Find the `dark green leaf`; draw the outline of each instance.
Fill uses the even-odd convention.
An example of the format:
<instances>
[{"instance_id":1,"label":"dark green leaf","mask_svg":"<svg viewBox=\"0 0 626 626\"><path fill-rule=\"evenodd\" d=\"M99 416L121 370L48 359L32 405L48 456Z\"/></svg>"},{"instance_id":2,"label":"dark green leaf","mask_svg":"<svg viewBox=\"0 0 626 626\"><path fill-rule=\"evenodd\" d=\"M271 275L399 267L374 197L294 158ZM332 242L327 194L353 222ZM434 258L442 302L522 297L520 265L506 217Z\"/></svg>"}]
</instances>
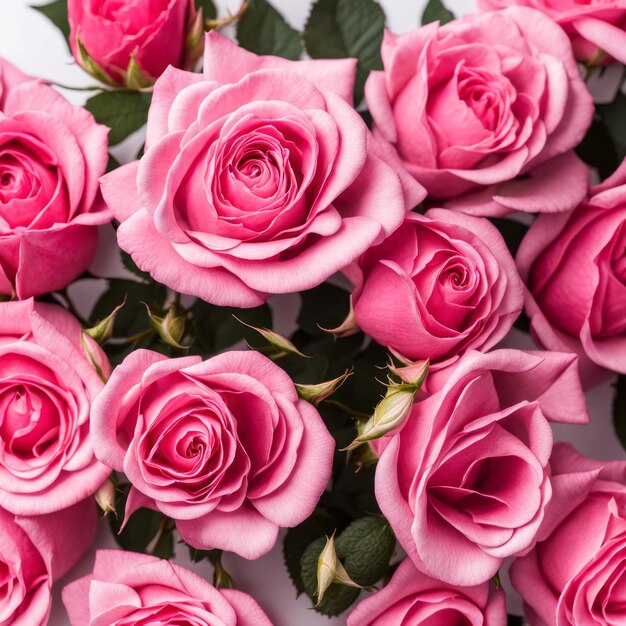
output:
<instances>
[{"instance_id":1,"label":"dark green leaf","mask_svg":"<svg viewBox=\"0 0 626 626\"><path fill-rule=\"evenodd\" d=\"M626 449L626 375L619 375L615 384L616 390L613 402L613 422L616 433L624 449Z\"/></svg>"},{"instance_id":2,"label":"dark green leaf","mask_svg":"<svg viewBox=\"0 0 626 626\"><path fill-rule=\"evenodd\" d=\"M583 161L596 169L603 180L612 174L618 166L621 160L618 154L618 150L604 122L598 109L595 117L585 136L582 141L576 148L576 152Z\"/></svg>"},{"instance_id":3,"label":"dark green leaf","mask_svg":"<svg viewBox=\"0 0 626 626\"><path fill-rule=\"evenodd\" d=\"M160 558L170 560L174 555L174 537L173 533L174 527L174 523L169 520L162 525L158 539L151 551L153 555Z\"/></svg>"},{"instance_id":4,"label":"dark green leaf","mask_svg":"<svg viewBox=\"0 0 626 626\"><path fill-rule=\"evenodd\" d=\"M136 91L126 90L117 90L115 91L104 91L88 99L84 107L94 115L96 121L107 126L111 129L109 136L109 145L115 145L146 124L150 100L150 96Z\"/></svg>"},{"instance_id":5,"label":"dark green leaf","mask_svg":"<svg viewBox=\"0 0 626 626\"><path fill-rule=\"evenodd\" d=\"M357 58L359 62L355 87L355 104L359 104L363 97L364 84L370 71L382 69L382 62L380 54L386 16L380 6L372 0L318 0L313 6L303 34L306 50L312 58Z\"/></svg>"},{"instance_id":6,"label":"dark green leaf","mask_svg":"<svg viewBox=\"0 0 626 626\"><path fill-rule=\"evenodd\" d=\"M109 154L108 162L106 171L109 172L120 167L120 163L119 162L113 155Z\"/></svg>"},{"instance_id":7,"label":"dark green leaf","mask_svg":"<svg viewBox=\"0 0 626 626\"><path fill-rule=\"evenodd\" d=\"M512 256L515 257L522 240L528 231L529 226L515 220L503 218L490 218L490 220L498 229L504 240Z\"/></svg>"},{"instance_id":8,"label":"dark green leaf","mask_svg":"<svg viewBox=\"0 0 626 626\"><path fill-rule=\"evenodd\" d=\"M626 96L619 90L613 103L598 105L596 111L601 118L607 130L609 135L613 141L619 162L626 156Z\"/></svg>"},{"instance_id":9,"label":"dark green leaf","mask_svg":"<svg viewBox=\"0 0 626 626\"><path fill-rule=\"evenodd\" d=\"M150 274L139 269L138 267L132 258L126 251L120 250L120 255L123 265L132 273L136 276L140 278L144 281L148 282L152 281Z\"/></svg>"},{"instance_id":10,"label":"dark green leaf","mask_svg":"<svg viewBox=\"0 0 626 626\"><path fill-rule=\"evenodd\" d=\"M217 13L216 8L212 0L196 0L195 3L197 9L203 8L203 19L214 19L217 17Z\"/></svg>"},{"instance_id":11,"label":"dark green leaf","mask_svg":"<svg viewBox=\"0 0 626 626\"><path fill-rule=\"evenodd\" d=\"M241 46L257 54L264 55L273 55L295 60L301 56L302 46L300 34L289 25L280 14L265 0L249 0L247 8L237 24L237 39Z\"/></svg>"},{"instance_id":12,"label":"dark green leaf","mask_svg":"<svg viewBox=\"0 0 626 626\"><path fill-rule=\"evenodd\" d=\"M439 21L441 25L445 24L455 19L454 14L445 7L441 0L429 0L429 1L422 15L422 25L437 21Z\"/></svg>"},{"instance_id":13,"label":"dark green leaf","mask_svg":"<svg viewBox=\"0 0 626 626\"><path fill-rule=\"evenodd\" d=\"M32 6L32 8L42 13L62 32L67 42L70 35L70 28L67 15L67 0L56 0L56 1L46 5L36 6Z\"/></svg>"},{"instance_id":14,"label":"dark green leaf","mask_svg":"<svg viewBox=\"0 0 626 626\"><path fill-rule=\"evenodd\" d=\"M329 283L323 283L317 287L301 293L301 306L297 320L298 326L312 337L329 336L323 329L331 329L340 325L348 315L350 304L350 295L348 291Z\"/></svg>"}]
</instances>

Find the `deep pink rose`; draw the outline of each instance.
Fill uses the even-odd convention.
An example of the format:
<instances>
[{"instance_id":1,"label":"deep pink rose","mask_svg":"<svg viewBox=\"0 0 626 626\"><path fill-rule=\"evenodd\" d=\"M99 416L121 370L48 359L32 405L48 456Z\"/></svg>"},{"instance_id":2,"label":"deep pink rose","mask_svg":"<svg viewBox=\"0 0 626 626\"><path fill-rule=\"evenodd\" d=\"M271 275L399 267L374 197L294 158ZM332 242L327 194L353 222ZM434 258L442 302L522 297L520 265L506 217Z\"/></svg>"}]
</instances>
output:
<instances>
[{"instance_id":1,"label":"deep pink rose","mask_svg":"<svg viewBox=\"0 0 626 626\"><path fill-rule=\"evenodd\" d=\"M296 62L250 54L213 31L206 38L203 76L169 68L156 84L148 121L146 152L141 161L122 166L102 179L103 196L121 223L117 233L119 243L143 270L179 292L195 295L215 304L248 307L259 305L271 293L295 292L314 287L344 267L372 245L379 243L400 225L407 209L411 209L426 195L392 155L374 140L351 104L356 65L353 59Z\"/></svg>"},{"instance_id":2,"label":"deep pink rose","mask_svg":"<svg viewBox=\"0 0 626 626\"><path fill-rule=\"evenodd\" d=\"M273 626L271 621L256 602L248 594L230 589L217 589L194 573L173 563L147 555L119 550L102 550L97 552L93 573L69 584L63 590L63 601L69 616L70 626L171 626Z\"/></svg>"},{"instance_id":3,"label":"deep pink rose","mask_svg":"<svg viewBox=\"0 0 626 626\"><path fill-rule=\"evenodd\" d=\"M520 273L528 288L525 306L531 321L531 331L541 345L551 350L569 350L578 353L583 382L591 386L610 376L609 370L626 373L626 161L613 176L590 190L589 198L570 213L550 216L541 216L532 224L519 249L516 259Z\"/></svg>"},{"instance_id":4,"label":"deep pink rose","mask_svg":"<svg viewBox=\"0 0 626 626\"><path fill-rule=\"evenodd\" d=\"M573 481L587 485L586 498L563 499L563 505L552 523L552 532L541 540L531 552L514 563L511 569L511 578L514 586L524 599L526 614L531 626L623 626L626 622L626 606L624 599L626 592L626 462L597 463L583 457L568 444L560 444L555 447L551 464L555 476L569 473Z\"/></svg>"},{"instance_id":5,"label":"deep pink rose","mask_svg":"<svg viewBox=\"0 0 626 626\"><path fill-rule=\"evenodd\" d=\"M94 493L111 471L95 459L89 433L89 418L91 403L104 385L81 345L81 328L78 322L61 307L36 302L32 300L0 303L0 506L16 514L37 515L63 509ZM109 366L104 354L92 340L86 339L101 371L108 374Z\"/></svg>"},{"instance_id":6,"label":"deep pink rose","mask_svg":"<svg viewBox=\"0 0 626 626\"><path fill-rule=\"evenodd\" d=\"M385 70L371 73L366 86L366 99L375 123L375 134L396 148L403 163L434 199L455 198L448 206L470 213L485 215L502 215L512 211L553 212L571 209L585 195L588 171L572 150L582 139L591 121L594 109L592 99L580 75L567 37L560 27L541 12L514 7L501 12L466 16L442 26L433 23L402 35L386 34L381 48ZM472 191L468 197L457 197Z\"/></svg>"},{"instance_id":7,"label":"deep pink rose","mask_svg":"<svg viewBox=\"0 0 626 626\"><path fill-rule=\"evenodd\" d=\"M188 35L192 29L196 13L193 0L68 0L68 17L71 29L70 43L75 60L90 73L95 73L89 63L95 62L102 76L95 72L97 78L106 79L114 84L134 86L132 82L133 74L131 62L140 73L141 81L147 84L157 79L169 65L181 67L189 66L191 51L188 47ZM89 59L86 64L83 59L85 52Z\"/></svg>"},{"instance_id":8,"label":"deep pink rose","mask_svg":"<svg viewBox=\"0 0 626 626\"><path fill-rule=\"evenodd\" d=\"M506 557L518 554L532 546L545 515L552 493L548 463L552 447L552 433L549 421L584 423L588 420L584 397L579 383L575 355L564 353L498 350L485 354L469 351L454 365L428 376L426 398L416 403L405 425L398 434L373 442L380 457L376 470L376 497L398 540L418 568L433 577L455 585L479 585L494 575Z\"/></svg>"},{"instance_id":9,"label":"deep pink rose","mask_svg":"<svg viewBox=\"0 0 626 626\"><path fill-rule=\"evenodd\" d=\"M292 527L306 519L313 511L330 477L335 444L315 408L299 398L293 383L286 373L265 356L253 351L227 352L204 361L198 356L172 359L151 351L137 350L130 355L115 370L92 409L92 433L97 456L109 466L125 473L133 485L127 505L127 515L139 506L152 506L176 520L179 533L192 546L205 549L218 548L235 552L247 558L256 558L269 551L275 543L279 527Z\"/></svg>"},{"instance_id":10,"label":"deep pink rose","mask_svg":"<svg viewBox=\"0 0 626 626\"><path fill-rule=\"evenodd\" d=\"M69 571L95 539L98 516L94 500L88 499L62 511L45 515L29 517L14 516L0 508L0 625L5 626L46 626L51 606L51 584Z\"/></svg>"},{"instance_id":11,"label":"deep pink rose","mask_svg":"<svg viewBox=\"0 0 626 626\"><path fill-rule=\"evenodd\" d=\"M529 7L542 11L561 26L569 36L577 59L583 62L595 65L606 63L614 58L626 64L626 5L623 0L478 0L479 9L486 11L501 9L514 5Z\"/></svg>"},{"instance_id":12,"label":"deep pink rose","mask_svg":"<svg viewBox=\"0 0 626 626\"><path fill-rule=\"evenodd\" d=\"M458 588L429 577L416 569L408 557L400 565L387 585L381 590L359 603L347 617L347 626L404 626L408 625L441 626L506 626L507 620L504 592L491 581L477 586Z\"/></svg>"},{"instance_id":13,"label":"deep pink rose","mask_svg":"<svg viewBox=\"0 0 626 626\"><path fill-rule=\"evenodd\" d=\"M0 58L0 293L25 298L64 288L87 269L95 255L98 240L97 225L110 221L111 217L98 194L98 178L105 170L107 162L107 128L95 123L93 116L81 107L72 105L54 90L35 79L28 77Z\"/></svg>"},{"instance_id":14,"label":"deep pink rose","mask_svg":"<svg viewBox=\"0 0 626 626\"><path fill-rule=\"evenodd\" d=\"M408 214L403 225L382 244L367 251L350 274L356 283L353 298L354 313L357 324L378 342L411 359L419 360L428 359L441 367L469 349L485 351L492 347L504 337L521 311L523 304L523 287L511 256L499 232L488 220L443 209L432 209L424 216L413 213Z\"/></svg>"}]
</instances>

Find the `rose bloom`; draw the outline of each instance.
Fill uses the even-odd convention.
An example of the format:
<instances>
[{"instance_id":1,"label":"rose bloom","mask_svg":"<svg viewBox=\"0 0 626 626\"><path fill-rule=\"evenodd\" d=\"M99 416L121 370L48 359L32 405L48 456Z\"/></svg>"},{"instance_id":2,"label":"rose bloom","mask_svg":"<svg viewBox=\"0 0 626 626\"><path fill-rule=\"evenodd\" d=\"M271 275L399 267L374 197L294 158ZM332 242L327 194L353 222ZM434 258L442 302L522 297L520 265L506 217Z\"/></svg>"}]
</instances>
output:
<instances>
[{"instance_id":1,"label":"rose bloom","mask_svg":"<svg viewBox=\"0 0 626 626\"><path fill-rule=\"evenodd\" d=\"M105 170L107 162L107 128L95 123L93 116L81 107L72 105L54 90L35 79L28 77L0 58L0 294L24 298L64 288L87 269L95 255L98 240L97 225L110 221L111 217L98 194L98 178Z\"/></svg>"},{"instance_id":2,"label":"rose bloom","mask_svg":"<svg viewBox=\"0 0 626 626\"><path fill-rule=\"evenodd\" d=\"M622 0L478 0L479 9L486 11L500 9L514 5L529 7L542 11L561 26L569 36L577 59L583 62L595 65L605 63L614 58L626 64L626 4Z\"/></svg>"},{"instance_id":3,"label":"rose bloom","mask_svg":"<svg viewBox=\"0 0 626 626\"><path fill-rule=\"evenodd\" d=\"M88 499L61 511L50 514L30 517L15 516L0 508L0 623L4 626L46 626L51 607L51 585L73 567L95 538L98 518L97 510L93 500Z\"/></svg>"},{"instance_id":4,"label":"rose bloom","mask_svg":"<svg viewBox=\"0 0 626 626\"><path fill-rule=\"evenodd\" d=\"M142 159L117 169L101 179L104 198L121 224L117 232L119 244L143 270L177 291L195 295L215 304L248 307L259 305L271 293L296 292L314 287L350 263L372 245L380 242L400 225L407 209L413 208L426 194L407 174L396 159L374 140L360 116L351 105L356 63L354 59L294 62L274 57L260 57L243 50L214 31L206 37L204 76L169 68L156 84L148 121L146 151Z\"/></svg>"},{"instance_id":5,"label":"rose bloom","mask_svg":"<svg viewBox=\"0 0 626 626\"><path fill-rule=\"evenodd\" d=\"M511 256L499 232L488 220L442 209L432 209L424 216L413 213L408 214L403 225L382 244L367 251L350 274L356 283L352 298L356 323L375 340L408 358L419 360L430 359L431 363L442 365L453 360L469 349L488 350L504 337L521 311L523 304L523 287Z\"/></svg>"},{"instance_id":6,"label":"rose bloom","mask_svg":"<svg viewBox=\"0 0 626 626\"><path fill-rule=\"evenodd\" d=\"M613 176L590 190L589 198L570 213L556 216L540 216L533 224L521 244L516 259L520 273L528 288L525 305L531 324L531 330L538 343L549 349L574 351L580 356L581 375L585 384L593 385L610 376L609 370L626 374L626 162Z\"/></svg>"},{"instance_id":7,"label":"rose bloom","mask_svg":"<svg viewBox=\"0 0 626 626\"><path fill-rule=\"evenodd\" d=\"M588 420L584 398L577 375L576 356L565 353L496 350L487 354L469 351L454 365L428 377L426 397L416 403L404 426L397 434L374 442L374 448L380 457L376 470L375 490L377 501L401 544L418 569L431 576L454 585L470 586L480 584L495 575L505 558L521 553L532 545L543 520L552 492L548 463L552 447L552 433L549 421L584 423Z\"/></svg>"},{"instance_id":8,"label":"rose bloom","mask_svg":"<svg viewBox=\"0 0 626 626\"><path fill-rule=\"evenodd\" d=\"M81 345L81 328L79 323L61 307L30 301L0 303L0 506L16 514L37 515L63 509L94 493L111 471L95 459L89 433L89 417L91 404L104 385ZM86 338L87 345L103 373L108 373L109 367L104 354L94 342Z\"/></svg>"},{"instance_id":9,"label":"rose bloom","mask_svg":"<svg viewBox=\"0 0 626 626\"><path fill-rule=\"evenodd\" d=\"M375 135L394 147L408 170L428 191L430 197L442 199L455 198L468 192L474 193L450 203L450 207L481 215L503 215L512 211L553 212L571 209L585 195L588 170L571 150L580 142L591 122L594 109L592 99L580 75L566 35L553 21L538 11L515 7L501 12L466 16L442 26L433 23L401 35L386 32L382 48L384 71L372 72L366 85L366 99L375 123Z\"/></svg>"},{"instance_id":10,"label":"rose bloom","mask_svg":"<svg viewBox=\"0 0 626 626\"><path fill-rule=\"evenodd\" d=\"M133 72L132 63L142 79L149 84L161 75L169 65L180 68L190 63L187 41L196 13L193 0L135 0L128 2L117 0L68 0L68 18L71 30L69 39L73 54L77 62L98 78L122 85L128 83L128 72ZM97 68L95 72L91 66L94 62ZM89 60L85 63L85 52Z\"/></svg>"},{"instance_id":11,"label":"rose bloom","mask_svg":"<svg viewBox=\"0 0 626 626\"><path fill-rule=\"evenodd\" d=\"M529 554L515 561L511 569L511 577L514 587L523 597L526 614L531 626L590 626L594 625L621 626L626 623L626 607L623 600L626 589L626 462L597 463L583 457L568 444L560 444L555 447L551 463L555 476L570 472L577 475L579 483L587 485L587 497L565 500L552 521L550 533L541 540Z\"/></svg>"},{"instance_id":12,"label":"rose bloom","mask_svg":"<svg viewBox=\"0 0 626 626\"><path fill-rule=\"evenodd\" d=\"M491 581L476 586L461 588L451 586L429 577L416 569L408 557L400 565L387 585L381 590L359 603L347 617L347 626L403 626L408 625L449 626L453 625L474 626L506 626L507 620L504 591Z\"/></svg>"},{"instance_id":13,"label":"rose bloom","mask_svg":"<svg viewBox=\"0 0 626 626\"><path fill-rule=\"evenodd\" d=\"M230 589L217 589L194 573L166 560L162 560L148 555L118 550L102 550L97 552L93 573L69 584L63 590L63 601L67 610L71 626L93 626L105 624L115 626L181 625L198 626L272 626L272 622L254 600L245 593Z\"/></svg>"},{"instance_id":14,"label":"rose bloom","mask_svg":"<svg viewBox=\"0 0 626 626\"><path fill-rule=\"evenodd\" d=\"M247 558L256 558L269 551L276 542L279 527L294 526L305 520L313 511L330 477L335 443L314 407L298 397L294 384L285 372L266 357L254 351L228 352L203 361L197 356L172 359L148 350L137 350L129 355L115 370L92 409L92 432L96 454L107 465L126 474L133 486L126 507L126 517L139 506L150 506L177 520L178 531L185 541L198 548L217 548L235 552Z\"/></svg>"}]
</instances>

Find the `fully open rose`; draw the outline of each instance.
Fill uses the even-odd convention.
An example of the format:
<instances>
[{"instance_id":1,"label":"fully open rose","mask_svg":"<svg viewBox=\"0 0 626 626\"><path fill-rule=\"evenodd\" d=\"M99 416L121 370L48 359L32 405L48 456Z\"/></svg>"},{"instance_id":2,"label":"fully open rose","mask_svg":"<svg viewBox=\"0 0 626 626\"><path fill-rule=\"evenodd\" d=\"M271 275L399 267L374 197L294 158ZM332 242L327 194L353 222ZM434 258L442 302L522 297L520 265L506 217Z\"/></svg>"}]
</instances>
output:
<instances>
[{"instance_id":1,"label":"fully open rose","mask_svg":"<svg viewBox=\"0 0 626 626\"><path fill-rule=\"evenodd\" d=\"M71 568L92 543L95 537L98 517L95 503L89 499L56 513L31 517L14 516L0 508L0 623L4 626L46 626L51 606L51 585Z\"/></svg>"},{"instance_id":2,"label":"fully open rose","mask_svg":"<svg viewBox=\"0 0 626 626\"><path fill-rule=\"evenodd\" d=\"M110 221L111 217L98 194L98 177L105 172L107 161L107 128L95 123L93 116L83 108L72 105L56 92L41 82L25 75L0 58L0 293L25 298L64 288L88 268L95 255L98 241L97 225Z\"/></svg>"},{"instance_id":3,"label":"fully open rose","mask_svg":"<svg viewBox=\"0 0 626 626\"><path fill-rule=\"evenodd\" d=\"M502 588L497 589L492 581L476 586L461 588L451 586L429 577L417 570L408 557L400 565L391 579L383 589L361 602L348 616L347 626L404 626L409 624L435 626L461 625L466 626L506 626L507 620L504 592Z\"/></svg>"},{"instance_id":4,"label":"fully open rose","mask_svg":"<svg viewBox=\"0 0 626 626\"><path fill-rule=\"evenodd\" d=\"M104 385L81 343L81 326L69 313L55 305L37 303L32 300L0 303L0 506L16 514L37 515L63 509L94 493L105 480L110 470L96 460L90 438L89 414L92 402ZM86 338L91 354L104 374L108 373L109 365L104 354L94 342Z\"/></svg>"},{"instance_id":5,"label":"fully open rose","mask_svg":"<svg viewBox=\"0 0 626 626\"><path fill-rule=\"evenodd\" d=\"M256 558L270 550L276 541L279 527L296 526L312 513L330 477L335 443L314 407L298 397L293 383L286 373L266 357L256 352L228 352L204 361L199 357L170 359L152 351L136 350L115 371L93 406L92 423L94 445L98 457L109 466L125 473L133 485L126 509L127 515L139 505L153 506L176 520L179 534L194 547L231 550L247 558Z\"/></svg>"},{"instance_id":6,"label":"fully open rose","mask_svg":"<svg viewBox=\"0 0 626 626\"><path fill-rule=\"evenodd\" d=\"M588 173L585 166L571 151L583 137L592 119L593 102L580 75L567 37L560 27L541 12L515 7L505 11L467 16L442 26L433 23L401 35L386 33L382 49L385 70L371 73L366 86L366 98L375 123L375 134L396 148L404 164L433 198L455 198L467 192L476 192L450 203L452 207L476 214L501 215L513 211L562 211L572 208L585 195Z\"/></svg>"},{"instance_id":7,"label":"fully open rose","mask_svg":"<svg viewBox=\"0 0 626 626\"><path fill-rule=\"evenodd\" d=\"M584 398L577 375L576 356L565 353L499 350L486 354L470 351L453 366L435 373L426 380L430 395L416 403L403 429L396 435L373 442L380 457L376 470L376 498L402 546L418 568L433 577L452 584L466 586L480 584L494 575L506 557L521 553L532 545L544 518L552 493L548 463L552 447L552 432L548 420L583 424L588 420Z\"/></svg>"},{"instance_id":8,"label":"fully open rose","mask_svg":"<svg viewBox=\"0 0 626 626\"><path fill-rule=\"evenodd\" d=\"M156 84L148 121L146 151L141 161L125 165L101 179L104 198L122 224L117 232L119 245L130 254L138 265L159 281L183 293L194 294L214 304L247 307L259 305L270 293L294 292L314 287L347 265L372 245L380 242L401 224L407 209L413 208L426 194L406 173L394 157L374 140L351 103L356 66L354 59L292 62L273 57L256 57L214 32L207 36L203 76L169 68Z\"/></svg>"},{"instance_id":9,"label":"fully open rose","mask_svg":"<svg viewBox=\"0 0 626 626\"><path fill-rule=\"evenodd\" d=\"M524 599L525 611L531 626L589 626L593 625L620 626L626 623L626 608L623 601L626 590L626 462L597 463L585 458L567 444L558 444L555 448L551 462L554 474L577 473L580 483L594 484L586 498L572 498L560 509L558 517L552 521L553 532L542 539L530 553L514 563L511 570L511 576L514 586Z\"/></svg>"},{"instance_id":10,"label":"fully open rose","mask_svg":"<svg viewBox=\"0 0 626 626\"><path fill-rule=\"evenodd\" d=\"M508 332L523 307L523 287L511 256L500 234L488 220L440 209L433 209L424 216L412 213L408 214L403 225L382 244L367 251L350 274L356 283L353 298L355 320L364 331L378 342L411 359L430 359L431 364L440 366L450 362L469 349L486 350L498 343Z\"/></svg>"},{"instance_id":11,"label":"fully open rose","mask_svg":"<svg viewBox=\"0 0 626 626\"><path fill-rule=\"evenodd\" d=\"M155 624L163 626L274 626L256 602L245 593L230 589L217 589L192 572L172 563L147 555L121 551L102 550L97 552L93 573L66 586L63 590L63 601L67 610L71 626L147 626Z\"/></svg>"}]
</instances>

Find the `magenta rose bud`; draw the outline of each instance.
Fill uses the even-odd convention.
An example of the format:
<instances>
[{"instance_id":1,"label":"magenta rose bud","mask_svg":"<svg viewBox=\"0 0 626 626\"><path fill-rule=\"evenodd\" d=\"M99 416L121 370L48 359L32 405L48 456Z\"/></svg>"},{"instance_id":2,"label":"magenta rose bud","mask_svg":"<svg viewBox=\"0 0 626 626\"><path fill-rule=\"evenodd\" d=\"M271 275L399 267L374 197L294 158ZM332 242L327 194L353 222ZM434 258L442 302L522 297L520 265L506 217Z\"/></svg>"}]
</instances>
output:
<instances>
[{"instance_id":1,"label":"magenta rose bud","mask_svg":"<svg viewBox=\"0 0 626 626\"><path fill-rule=\"evenodd\" d=\"M572 351L578 354L582 378L586 385L596 384L611 376L611 371L626 374L626 258L624 253L626 244L626 162L608 179L590 190L589 198L570 213L557 216L540 216L533 224L521 244L516 259L520 273L528 288L526 295L525 308L531 320L531 331L536 340L547 349Z\"/></svg>"},{"instance_id":2,"label":"magenta rose bud","mask_svg":"<svg viewBox=\"0 0 626 626\"><path fill-rule=\"evenodd\" d=\"M615 59L626 64L626 7L622 0L560 0L556 2L552 0L478 0L478 7L484 11L502 9L513 5L530 7L541 11L560 25L569 36L577 59L582 62L592 65L602 65Z\"/></svg>"},{"instance_id":3,"label":"magenta rose bud","mask_svg":"<svg viewBox=\"0 0 626 626\"><path fill-rule=\"evenodd\" d=\"M349 273L355 282L353 302L355 320L361 329L381 344L412 360L430 359L431 369L448 364L469 349L486 351L500 341L508 332L523 307L523 287L512 258L499 232L488 220L442 209L433 209L424 216L413 213L408 214L403 225L382 244L367 251Z\"/></svg>"},{"instance_id":4,"label":"magenta rose bud","mask_svg":"<svg viewBox=\"0 0 626 626\"><path fill-rule=\"evenodd\" d=\"M46 626L51 608L51 585L70 570L92 543L95 537L98 519L97 510L93 501L88 499L61 511L50 514L27 517L16 516L0 508L0 623L4 626Z\"/></svg>"},{"instance_id":5,"label":"magenta rose bud","mask_svg":"<svg viewBox=\"0 0 626 626\"><path fill-rule=\"evenodd\" d=\"M90 357L85 353L82 341L88 341L91 353L100 371L106 375L110 369L106 356L92 339L81 337L81 325L61 307L30 301L0 303L0 506L18 515L38 515L63 509L96 492L111 470L96 460L91 442L89 417L92 402L104 385Z\"/></svg>"},{"instance_id":6,"label":"magenta rose bud","mask_svg":"<svg viewBox=\"0 0 626 626\"><path fill-rule=\"evenodd\" d=\"M579 73L568 38L561 28L539 11L515 7L504 11L466 16L442 26L435 22L401 35L386 32L382 48L384 70L371 73L366 85L366 99L374 120L376 136L395 148L407 169L427 190L430 198L455 199L446 206L480 215L503 215L512 211L555 212L571 209L585 195L588 170L571 150L580 142L591 122L594 110L592 99Z\"/></svg>"},{"instance_id":7,"label":"magenta rose bud","mask_svg":"<svg viewBox=\"0 0 626 626\"><path fill-rule=\"evenodd\" d=\"M351 103L356 69L355 59L292 61L249 53L213 31L206 38L203 76L169 68L156 83L148 119L146 153L140 161L125 165L102 178L102 190L107 203L121 224L117 232L119 246L130 254L139 267L173 289L219 305L254 307L272 294L302 291L316 286L399 228L406 212L422 200L426 192L405 172L397 158L373 138Z\"/></svg>"},{"instance_id":8,"label":"magenta rose bud","mask_svg":"<svg viewBox=\"0 0 626 626\"><path fill-rule=\"evenodd\" d=\"M98 624L114 624L118 626L137 626L146 624L204 626L274 626L257 602L245 593L230 589L217 589L196 574L171 562L143 554L118 550L101 550L97 552L93 573L64 586L62 596L69 618L70 626L90 626Z\"/></svg>"},{"instance_id":9,"label":"magenta rose bud","mask_svg":"<svg viewBox=\"0 0 626 626\"><path fill-rule=\"evenodd\" d=\"M98 177L105 172L107 161L107 128L95 123L93 116L81 107L72 105L54 90L35 79L28 77L4 60L0 61L0 293L22 299L64 288L87 269L96 254L98 235L96 226L110 221L111 216L99 196Z\"/></svg>"},{"instance_id":10,"label":"magenta rose bud","mask_svg":"<svg viewBox=\"0 0 626 626\"><path fill-rule=\"evenodd\" d=\"M279 527L292 527L305 520L313 511L330 477L335 444L316 409L299 397L289 376L268 358L254 351L228 352L204 361L197 356L172 359L151 351L137 350L128 356L114 371L104 390L94 404L92 414L92 433L97 456L112 469L125 472L132 485L126 509L127 516L139 506L150 506L175 519L179 534L192 546L204 549L220 548L253 559L269 551L275 544Z\"/></svg>"},{"instance_id":11,"label":"magenta rose bud","mask_svg":"<svg viewBox=\"0 0 626 626\"><path fill-rule=\"evenodd\" d=\"M400 565L387 585L381 590L362 601L352 610L347 619L347 626L404 626L408 625L449 626L456 624L467 626L506 626L507 620L504 591L491 581L475 586L459 588L429 577L416 569L408 557Z\"/></svg>"},{"instance_id":12,"label":"magenta rose bud","mask_svg":"<svg viewBox=\"0 0 626 626\"><path fill-rule=\"evenodd\" d=\"M193 50L188 49L188 37L194 25L196 14L193 0L137 0L133 2L121 2L117 0L68 0L68 17L71 29L69 41L76 61L87 71L102 81L133 88L150 86L170 65L181 68L188 66L193 57Z\"/></svg>"},{"instance_id":13,"label":"magenta rose bud","mask_svg":"<svg viewBox=\"0 0 626 626\"><path fill-rule=\"evenodd\" d=\"M554 449L551 463L555 483L561 481L554 494L561 492L560 506L555 507L549 527L531 552L515 561L510 572L513 585L523 598L526 616L531 626L580 626L595 625L618 626L626 623L626 607L624 603L624 582L626 575L626 462L595 462L582 456L568 444L557 444ZM586 490L581 493L578 485L586 485ZM577 491L578 497L571 497Z\"/></svg>"},{"instance_id":14,"label":"magenta rose bud","mask_svg":"<svg viewBox=\"0 0 626 626\"><path fill-rule=\"evenodd\" d=\"M579 383L575 355L564 353L497 350L486 354L470 351L452 366L430 375L426 380L427 396L415 404L412 413L399 433L372 443L380 457L376 470L375 494L382 511L392 527L398 540L418 569L432 577L454 585L469 586L480 584L495 575L505 558L521 553L533 545L551 499L552 488L548 463L552 447L552 433L549 421L583 423L588 420L584 396Z\"/></svg>"}]
</instances>

